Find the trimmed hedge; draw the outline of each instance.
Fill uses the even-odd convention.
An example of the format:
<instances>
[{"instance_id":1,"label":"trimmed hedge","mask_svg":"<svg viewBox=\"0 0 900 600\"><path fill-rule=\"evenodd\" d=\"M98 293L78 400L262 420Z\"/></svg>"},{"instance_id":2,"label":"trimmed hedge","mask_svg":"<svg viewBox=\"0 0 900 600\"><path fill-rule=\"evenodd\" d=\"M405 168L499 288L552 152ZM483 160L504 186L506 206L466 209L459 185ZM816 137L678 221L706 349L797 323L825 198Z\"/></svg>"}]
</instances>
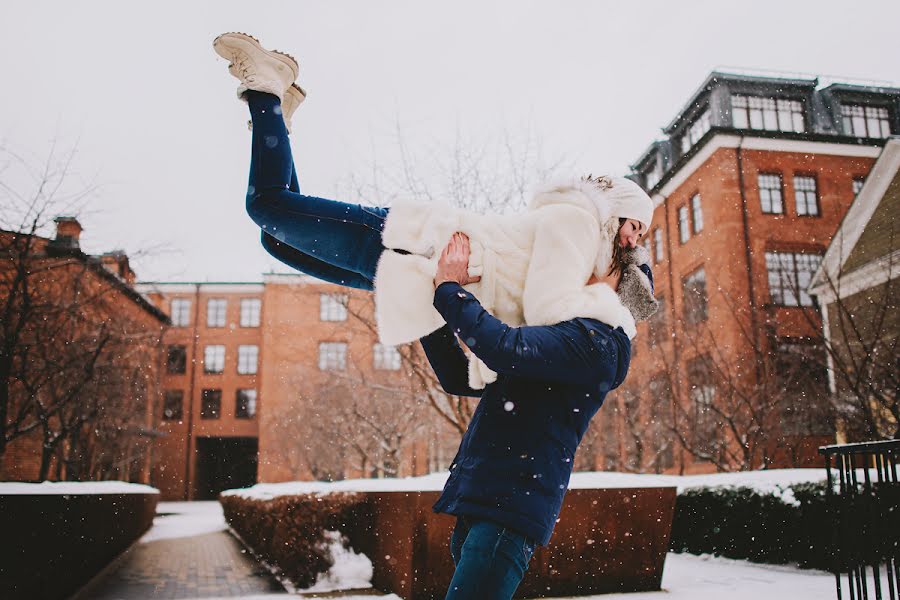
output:
<instances>
[{"instance_id":1,"label":"trimmed hedge","mask_svg":"<svg viewBox=\"0 0 900 600\"><path fill-rule=\"evenodd\" d=\"M870 493L851 497L833 496L831 506L826 499L826 483L805 483L788 486L797 502L789 503L773 493L760 493L750 488L702 488L686 490L677 497L670 551L709 554L775 564L795 563L804 568L834 569L841 570L850 565L862 563L883 562L884 558L895 555L900 547L900 485L883 486Z\"/></svg>"},{"instance_id":2,"label":"trimmed hedge","mask_svg":"<svg viewBox=\"0 0 900 600\"><path fill-rule=\"evenodd\" d=\"M219 499L227 522L263 561L277 569L279 575L286 578L299 588L305 588L315 584L318 574L326 572L333 565L324 532L328 530L337 530L346 535L352 535L355 527L364 522L364 495L352 493L330 493L321 495L284 496L264 501L247 499L236 495L221 495Z\"/></svg>"}]
</instances>

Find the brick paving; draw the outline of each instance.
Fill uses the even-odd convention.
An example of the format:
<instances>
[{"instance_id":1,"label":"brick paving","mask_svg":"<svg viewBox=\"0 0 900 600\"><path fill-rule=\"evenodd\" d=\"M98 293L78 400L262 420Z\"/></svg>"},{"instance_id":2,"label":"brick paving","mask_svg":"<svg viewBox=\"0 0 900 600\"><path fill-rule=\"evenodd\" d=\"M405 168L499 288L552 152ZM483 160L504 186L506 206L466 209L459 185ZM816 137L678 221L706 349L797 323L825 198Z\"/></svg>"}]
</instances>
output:
<instances>
[{"instance_id":1,"label":"brick paving","mask_svg":"<svg viewBox=\"0 0 900 600\"><path fill-rule=\"evenodd\" d=\"M83 597L101 600L222 598L272 598L289 596L278 583L256 563L235 538L225 531L220 508L217 503L161 503L153 528Z\"/></svg>"}]
</instances>

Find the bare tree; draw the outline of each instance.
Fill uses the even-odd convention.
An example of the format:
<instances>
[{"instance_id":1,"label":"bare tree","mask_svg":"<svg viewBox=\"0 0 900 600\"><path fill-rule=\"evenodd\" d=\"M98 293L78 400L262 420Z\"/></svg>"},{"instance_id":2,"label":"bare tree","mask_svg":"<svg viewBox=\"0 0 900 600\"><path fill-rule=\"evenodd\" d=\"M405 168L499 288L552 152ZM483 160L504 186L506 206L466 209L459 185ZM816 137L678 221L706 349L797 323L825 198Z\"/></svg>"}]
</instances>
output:
<instances>
[{"instance_id":1,"label":"bare tree","mask_svg":"<svg viewBox=\"0 0 900 600\"><path fill-rule=\"evenodd\" d=\"M812 315L805 313L815 343L823 349L828 368L833 378L835 392L831 401L849 438L857 440L900 438L900 402L897 397L900 386L900 367L898 347L900 328L897 293L897 232L892 221L885 224L887 243L880 266L872 276L883 283L852 294L847 293L845 262L841 255L836 273L823 270L824 290L831 299L827 300L828 336L822 326L816 327L818 320ZM840 244L841 240L836 238L832 244Z\"/></svg>"},{"instance_id":2,"label":"bare tree","mask_svg":"<svg viewBox=\"0 0 900 600\"><path fill-rule=\"evenodd\" d=\"M739 333L735 341L723 340L706 317L706 289L700 291L690 290L686 299L685 319L678 319L673 335L684 358L677 360L675 344L654 345L654 358L661 366L659 386L671 394L671 414L670 429L680 447L697 460L711 463L722 471L747 470L766 467L796 439L830 433L833 420L828 399L819 346L805 338L780 341L771 325L759 335L753 335L746 313L736 299L723 290L718 293L731 312Z\"/></svg>"},{"instance_id":3,"label":"bare tree","mask_svg":"<svg viewBox=\"0 0 900 600\"><path fill-rule=\"evenodd\" d=\"M8 152L4 154L6 173L11 164L18 166L38 188L31 195L21 194L9 180L0 182L4 199L0 235L0 348L0 459L10 443L23 436L40 433L42 454L39 475L42 480L48 476L52 458L69 456L72 467L60 476L83 478L92 471L79 458L90 436L95 435L100 416L110 412L104 404L111 396L129 391L111 373L154 364L134 355L133 348L157 348L162 328L146 329L138 320L126 318L120 306L124 284L96 258L84 254L72 240L50 240L39 234L48 228L52 217L61 210L78 208L93 190L89 187L68 195L61 191L70 169L71 154L58 165L52 153L43 169L33 173L25 160Z\"/></svg>"}]
</instances>

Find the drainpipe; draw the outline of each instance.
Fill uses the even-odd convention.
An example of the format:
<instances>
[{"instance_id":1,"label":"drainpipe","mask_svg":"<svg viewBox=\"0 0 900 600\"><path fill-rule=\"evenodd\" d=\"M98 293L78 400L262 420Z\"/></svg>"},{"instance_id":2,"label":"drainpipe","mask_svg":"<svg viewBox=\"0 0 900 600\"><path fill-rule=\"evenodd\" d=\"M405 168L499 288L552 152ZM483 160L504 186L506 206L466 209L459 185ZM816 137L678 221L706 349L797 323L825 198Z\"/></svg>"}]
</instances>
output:
<instances>
[{"instance_id":1,"label":"drainpipe","mask_svg":"<svg viewBox=\"0 0 900 600\"><path fill-rule=\"evenodd\" d=\"M759 332L758 328L754 281L752 269L752 253L750 244L749 225L742 156L743 135L741 135L739 143L736 149L736 154L742 212L742 221L745 244L745 258L747 266L748 288L750 307L750 322L752 334L752 339L755 349L762 350L759 345ZM757 385L761 382L762 374L758 350L754 361Z\"/></svg>"},{"instance_id":2,"label":"drainpipe","mask_svg":"<svg viewBox=\"0 0 900 600\"><path fill-rule=\"evenodd\" d=\"M194 397L197 357L197 325L199 317L200 284L195 284L194 313L192 321L191 362L188 393L187 410L188 415L186 445L184 487L184 496L186 500L193 500L192 487L193 478L191 474L193 435L193 417Z\"/></svg>"},{"instance_id":3,"label":"drainpipe","mask_svg":"<svg viewBox=\"0 0 900 600\"><path fill-rule=\"evenodd\" d=\"M680 373L680 337L675 330L676 317L674 303L674 279L673 264L672 241L672 229L669 225L669 208L668 197L663 197L664 215L664 221L666 225L666 239L667 267L669 283L669 299L668 303L671 317L670 321L673 333L677 334L672 336L673 346L673 364L676 373ZM680 452L679 463L679 474L682 475L685 467L683 454ZM679 376L679 381L673 382L680 387L681 383ZM675 395L675 389L669 391ZM673 401L678 401L674 396Z\"/></svg>"}]
</instances>

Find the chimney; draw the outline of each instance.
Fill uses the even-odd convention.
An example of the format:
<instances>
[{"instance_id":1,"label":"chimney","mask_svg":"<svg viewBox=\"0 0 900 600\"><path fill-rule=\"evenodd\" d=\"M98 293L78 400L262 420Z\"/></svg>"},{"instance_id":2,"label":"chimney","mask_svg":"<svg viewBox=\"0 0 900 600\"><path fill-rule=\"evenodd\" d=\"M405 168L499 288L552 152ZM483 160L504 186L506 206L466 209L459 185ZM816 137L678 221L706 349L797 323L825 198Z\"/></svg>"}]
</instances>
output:
<instances>
[{"instance_id":1,"label":"chimney","mask_svg":"<svg viewBox=\"0 0 900 600\"><path fill-rule=\"evenodd\" d=\"M103 254L100 258L102 265L115 274L130 285L135 284L136 276L134 272L130 267L129 259L123 250L115 250Z\"/></svg>"},{"instance_id":2,"label":"chimney","mask_svg":"<svg viewBox=\"0 0 900 600\"><path fill-rule=\"evenodd\" d=\"M75 217L69 216L59 216L54 219L56 226L56 236L53 241L53 245L59 248L76 249L80 248L79 238L82 231L81 225Z\"/></svg>"}]
</instances>

